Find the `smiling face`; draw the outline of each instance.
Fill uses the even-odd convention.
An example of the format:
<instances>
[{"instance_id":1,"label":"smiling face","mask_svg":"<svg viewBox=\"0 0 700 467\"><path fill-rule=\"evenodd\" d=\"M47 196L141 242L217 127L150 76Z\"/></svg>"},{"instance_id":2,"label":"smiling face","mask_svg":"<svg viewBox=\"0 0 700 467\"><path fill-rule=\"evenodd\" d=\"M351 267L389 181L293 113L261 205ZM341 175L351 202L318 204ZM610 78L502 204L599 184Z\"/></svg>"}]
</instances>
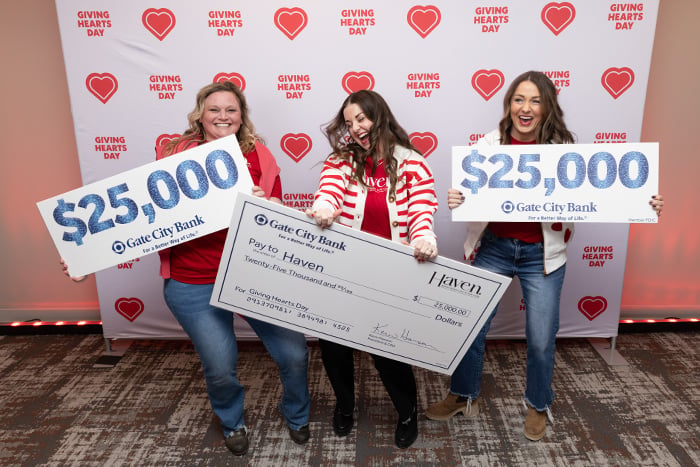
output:
<instances>
[{"instance_id":1,"label":"smiling face","mask_svg":"<svg viewBox=\"0 0 700 467\"><path fill-rule=\"evenodd\" d=\"M373 121L366 117L364 112L358 104L352 103L347 105L343 111L344 119L353 140L359 144L363 149L368 150L370 147L370 130L373 125Z\"/></svg>"},{"instance_id":2,"label":"smiling face","mask_svg":"<svg viewBox=\"0 0 700 467\"><path fill-rule=\"evenodd\" d=\"M219 91L211 94L205 99L202 114L199 120L203 127L207 141L210 141L237 133L240 128L242 121L241 109L240 103L237 97L234 93L226 91Z\"/></svg>"},{"instance_id":3,"label":"smiling face","mask_svg":"<svg viewBox=\"0 0 700 467\"><path fill-rule=\"evenodd\" d=\"M542 120L543 108L541 104L541 98L539 90L535 84L531 81L523 81L517 87L510 101L510 116L513 124L510 133L512 137L521 142L528 142L536 140L536 132L540 125Z\"/></svg>"}]
</instances>

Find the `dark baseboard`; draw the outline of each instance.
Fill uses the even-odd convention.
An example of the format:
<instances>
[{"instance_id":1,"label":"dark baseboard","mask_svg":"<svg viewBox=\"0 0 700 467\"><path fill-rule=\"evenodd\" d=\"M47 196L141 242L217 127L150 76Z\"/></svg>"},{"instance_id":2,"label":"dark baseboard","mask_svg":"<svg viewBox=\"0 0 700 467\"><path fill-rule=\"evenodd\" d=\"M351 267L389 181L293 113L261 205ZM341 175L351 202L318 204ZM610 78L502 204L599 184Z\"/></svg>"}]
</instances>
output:
<instances>
[{"instance_id":1,"label":"dark baseboard","mask_svg":"<svg viewBox=\"0 0 700 467\"><path fill-rule=\"evenodd\" d=\"M48 335L71 334L103 334L102 324L88 324L80 325L74 324L33 326L24 324L19 326L6 325L0 325L0 335Z\"/></svg>"},{"instance_id":2,"label":"dark baseboard","mask_svg":"<svg viewBox=\"0 0 700 467\"><path fill-rule=\"evenodd\" d=\"M700 322L664 322L650 323L646 322L626 323L620 323L618 330L619 334L639 333L662 332L696 332L700 330Z\"/></svg>"}]
</instances>

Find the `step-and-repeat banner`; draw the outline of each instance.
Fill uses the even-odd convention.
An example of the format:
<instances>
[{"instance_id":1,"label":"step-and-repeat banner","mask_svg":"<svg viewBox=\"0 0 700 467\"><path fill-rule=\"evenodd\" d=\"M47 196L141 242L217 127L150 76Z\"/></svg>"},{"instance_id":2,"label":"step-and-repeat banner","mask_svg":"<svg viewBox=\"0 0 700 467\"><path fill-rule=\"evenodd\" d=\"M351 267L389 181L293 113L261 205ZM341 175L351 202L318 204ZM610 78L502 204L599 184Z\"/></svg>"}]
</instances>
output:
<instances>
[{"instance_id":1,"label":"step-and-repeat banner","mask_svg":"<svg viewBox=\"0 0 700 467\"><path fill-rule=\"evenodd\" d=\"M348 92L371 88L383 95L415 144L424 153L435 174L441 204L435 221L441 255L462 260L465 224L451 222L445 196L450 184L451 147L474 144L480 136L495 128L501 116L503 96L510 81L521 72L532 69L546 73L556 85L568 125L580 143L639 142L658 5L658 0L627 2L588 0L549 2L545 0L435 1L425 5L402 1L276 1L173 0L163 1L56 0L83 183L87 184L154 161L156 145L185 131L198 89L216 80L232 80L245 91L256 128L276 157L282 172L285 205L302 210L310 206L322 163L330 149L320 129L335 116ZM560 336L608 337L617 335L628 231L627 224L580 224L570 245L566 279L562 296ZM105 338L177 338L186 337L164 303L157 255L148 255L96 273ZM524 309L517 279L503 298L490 337L524 337ZM236 321L240 338L255 336L242 320Z\"/></svg>"}]
</instances>

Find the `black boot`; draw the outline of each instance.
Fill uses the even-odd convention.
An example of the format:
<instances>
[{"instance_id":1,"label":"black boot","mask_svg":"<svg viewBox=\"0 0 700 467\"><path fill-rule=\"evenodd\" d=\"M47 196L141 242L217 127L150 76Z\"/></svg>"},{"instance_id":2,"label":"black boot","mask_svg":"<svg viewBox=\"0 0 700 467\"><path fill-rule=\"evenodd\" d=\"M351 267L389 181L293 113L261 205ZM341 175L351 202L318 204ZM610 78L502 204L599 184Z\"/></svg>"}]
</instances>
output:
<instances>
[{"instance_id":1,"label":"black boot","mask_svg":"<svg viewBox=\"0 0 700 467\"><path fill-rule=\"evenodd\" d=\"M346 413L343 411L336 405L334 412L333 419L333 428L336 435L340 437L348 435L352 429L354 424L353 415L352 411Z\"/></svg>"},{"instance_id":2,"label":"black boot","mask_svg":"<svg viewBox=\"0 0 700 467\"><path fill-rule=\"evenodd\" d=\"M417 414L415 406L412 413L409 418L402 420L400 419L397 425L395 436L395 443L398 448L405 449L412 445L417 438L418 434Z\"/></svg>"}]
</instances>

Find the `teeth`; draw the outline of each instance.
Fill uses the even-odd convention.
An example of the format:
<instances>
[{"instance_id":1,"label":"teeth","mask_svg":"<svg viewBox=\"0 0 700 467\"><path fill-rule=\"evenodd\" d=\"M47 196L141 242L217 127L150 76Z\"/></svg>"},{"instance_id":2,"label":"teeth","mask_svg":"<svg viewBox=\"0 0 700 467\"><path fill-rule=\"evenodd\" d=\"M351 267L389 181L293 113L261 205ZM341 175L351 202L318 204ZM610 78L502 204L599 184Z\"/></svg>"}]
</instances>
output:
<instances>
[{"instance_id":1,"label":"teeth","mask_svg":"<svg viewBox=\"0 0 700 467\"><path fill-rule=\"evenodd\" d=\"M215 125L215 126L220 127L226 127L230 126L230 124L218 123L216 124Z\"/></svg>"}]
</instances>

